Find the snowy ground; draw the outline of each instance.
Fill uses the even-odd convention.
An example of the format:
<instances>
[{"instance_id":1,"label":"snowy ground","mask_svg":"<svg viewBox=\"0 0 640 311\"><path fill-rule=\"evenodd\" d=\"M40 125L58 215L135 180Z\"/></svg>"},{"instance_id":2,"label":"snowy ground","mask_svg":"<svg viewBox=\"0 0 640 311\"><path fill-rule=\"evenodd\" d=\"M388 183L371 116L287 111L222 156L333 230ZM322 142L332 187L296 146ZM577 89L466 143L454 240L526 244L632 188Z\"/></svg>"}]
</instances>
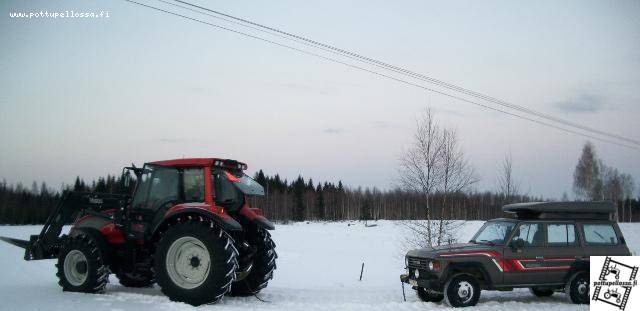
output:
<instances>
[{"instance_id":1,"label":"snowy ground","mask_svg":"<svg viewBox=\"0 0 640 311\"><path fill-rule=\"evenodd\" d=\"M253 297L245 298L228 297L218 304L202 306L197 309L212 310L429 310L448 308L442 303L426 303L419 301L412 290L406 286L407 302L403 302L399 276L403 271L402 243L404 231L397 223L390 221L378 221L376 227L365 228L362 223L307 223L279 225L273 233L279 255L275 277L266 289L261 292L260 297L269 302L262 302ZM104 294L63 293L57 285L53 260L26 262L22 260L23 252L18 248L5 243L0 243L0 309L11 310L135 310L152 308L156 310L186 310L194 308L188 305L169 301L160 291L158 287L143 289L130 289L122 287L113 275ZM534 299L527 290L516 290L512 292L482 292L479 304L474 310L541 310L550 308L554 310L586 310L587 306L580 306L567 303L563 294L556 294L546 299ZM0 235L24 238L39 232L40 226L0 226ZM640 232L640 224L621 224L633 252L640 252L640 240L634 239ZM459 233L460 240L468 240L482 222L468 222ZM362 261L365 263L363 281L358 281Z\"/></svg>"}]
</instances>

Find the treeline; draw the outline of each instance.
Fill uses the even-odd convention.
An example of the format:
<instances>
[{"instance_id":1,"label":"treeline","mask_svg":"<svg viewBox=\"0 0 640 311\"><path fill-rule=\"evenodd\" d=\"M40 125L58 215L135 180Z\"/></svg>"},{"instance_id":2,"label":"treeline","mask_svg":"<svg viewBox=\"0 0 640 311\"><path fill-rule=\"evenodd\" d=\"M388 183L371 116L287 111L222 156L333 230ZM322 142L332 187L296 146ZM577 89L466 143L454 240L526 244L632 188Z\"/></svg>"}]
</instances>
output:
<instances>
[{"instance_id":1,"label":"treeline","mask_svg":"<svg viewBox=\"0 0 640 311\"><path fill-rule=\"evenodd\" d=\"M341 220L367 220L388 219L392 220L425 219L425 198L416 193L399 190L381 191L377 189L345 188L340 181L337 185L329 182L315 184L311 179L305 181L301 176L290 183L277 176L266 176L260 170L254 178L264 186L267 193L264 197L252 197L251 205L262 208L266 216L272 219L283 221L322 220L332 221ZM477 192L459 192L445 196L450 208L442 209L444 194L436 192L430 196L431 213L436 216L443 215L445 219L484 220L506 216L501 209L503 205L519 202L544 201L544 198L525 195L514 195L507 198L504 194L489 192ZM640 201L628 199L618 202L618 217L620 221L640 221Z\"/></svg>"},{"instance_id":2,"label":"treeline","mask_svg":"<svg viewBox=\"0 0 640 311\"><path fill-rule=\"evenodd\" d=\"M255 207L261 207L268 218L284 222L309 220L316 221L399 219L425 219L424 197L416 193L398 190L383 191L376 189L349 188L343 186L342 182L335 183L327 182L319 183L299 177L292 181L283 180L279 175L269 176L260 171L253 177L265 187L266 195L262 197L252 197L250 204ZM29 188L19 184L10 186L3 180L0 184L0 224L42 224L56 205L60 197L60 192L50 188L44 183L39 184L35 183ZM505 204L516 202L539 201L544 198L520 195L506 199L505 195L489 192L460 192L447 195L448 209L441 208L444 196L439 192L430 196L431 215L443 215L447 219L483 220L505 216L501 211L501 207ZM88 192L131 193L131 187L126 187L123 178L112 176L89 182L77 178L73 185L62 189ZM618 201L618 221L640 221L640 201L628 199L623 201Z\"/></svg>"},{"instance_id":3,"label":"treeline","mask_svg":"<svg viewBox=\"0 0 640 311\"><path fill-rule=\"evenodd\" d=\"M13 185L9 185L4 179L0 184L0 224L40 224L44 223L51 212L55 207L60 199L61 195L61 191L52 189L45 183L37 184L35 181L30 188L25 187L20 183ZM131 193L133 189L132 185L126 187L123 178L109 175L105 178L101 177L91 182L87 183L82 178L77 177L73 185L69 186L66 185L62 187L62 191L67 190L87 192L116 193L126 194Z\"/></svg>"}]
</instances>

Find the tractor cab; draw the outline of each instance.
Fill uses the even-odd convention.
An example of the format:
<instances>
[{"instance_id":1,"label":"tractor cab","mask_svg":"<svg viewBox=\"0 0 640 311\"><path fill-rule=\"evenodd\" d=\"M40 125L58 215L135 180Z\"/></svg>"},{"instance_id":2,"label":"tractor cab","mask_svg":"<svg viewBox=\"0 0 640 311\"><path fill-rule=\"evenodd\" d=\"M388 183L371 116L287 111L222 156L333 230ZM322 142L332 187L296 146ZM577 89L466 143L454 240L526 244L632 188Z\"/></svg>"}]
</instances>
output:
<instances>
[{"instance_id":1,"label":"tractor cab","mask_svg":"<svg viewBox=\"0 0 640 311\"><path fill-rule=\"evenodd\" d=\"M231 160L196 161L188 162L181 160L146 163L142 169L131 168L136 175L138 183L135 188L131 204L132 209L145 209L156 210L179 203L206 203L225 208L229 211L236 211L245 204L245 196L264 196L264 189L260 184L244 173L246 164Z\"/></svg>"},{"instance_id":2,"label":"tractor cab","mask_svg":"<svg viewBox=\"0 0 640 311\"><path fill-rule=\"evenodd\" d=\"M218 223L230 230L237 230L240 225L233 218L244 217L253 220L257 219L269 229L274 226L262 216L261 210L249 207L247 200L248 196L264 196L264 188L244 172L247 168L246 164L234 160L222 159L178 159L146 163L142 168L131 167L125 168L134 172L137 182L129 206L121 211L126 215L122 219L133 221L133 227L138 228L145 227L145 235L148 230L155 230L167 217L188 211L199 213L211 213L217 216Z\"/></svg>"}]
</instances>

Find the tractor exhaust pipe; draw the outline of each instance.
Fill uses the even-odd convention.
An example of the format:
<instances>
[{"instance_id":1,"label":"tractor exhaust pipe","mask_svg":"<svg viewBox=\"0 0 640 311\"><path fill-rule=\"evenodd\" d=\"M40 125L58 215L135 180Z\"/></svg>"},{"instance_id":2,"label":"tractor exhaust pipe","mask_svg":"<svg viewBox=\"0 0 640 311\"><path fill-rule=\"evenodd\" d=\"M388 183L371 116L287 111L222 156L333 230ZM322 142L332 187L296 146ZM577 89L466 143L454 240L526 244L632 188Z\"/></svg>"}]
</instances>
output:
<instances>
[{"instance_id":1,"label":"tractor exhaust pipe","mask_svg":"<svg viewBox=\"0 0 640 311\"><path fill-rule=\"evenodd\" d=\"M6 237L0 236L0 240L19 247L25 249L29 246L29 241Z\"/></svg>"}]
</instances>

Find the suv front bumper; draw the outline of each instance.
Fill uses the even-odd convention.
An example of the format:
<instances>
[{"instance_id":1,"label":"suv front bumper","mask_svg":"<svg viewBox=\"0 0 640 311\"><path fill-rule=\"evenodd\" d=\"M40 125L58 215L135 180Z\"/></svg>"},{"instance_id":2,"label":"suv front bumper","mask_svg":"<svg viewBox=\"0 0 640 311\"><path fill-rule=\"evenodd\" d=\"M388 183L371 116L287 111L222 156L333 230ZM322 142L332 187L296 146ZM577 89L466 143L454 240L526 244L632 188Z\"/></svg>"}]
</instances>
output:
<instances>
[{"instance_id":1,"label":"suv front bumper","mask_svg":"<svg viewBox=\"0 0 640 311\"><path fill-rule=\"evenodd\" d=\"M436 289L439 287L439 283L437 279L417 278L413 277L408 274L401 274L400 277L401 282L406 283L414 287L418 287L430 289Z\"/></svg>"}]
</instances>

